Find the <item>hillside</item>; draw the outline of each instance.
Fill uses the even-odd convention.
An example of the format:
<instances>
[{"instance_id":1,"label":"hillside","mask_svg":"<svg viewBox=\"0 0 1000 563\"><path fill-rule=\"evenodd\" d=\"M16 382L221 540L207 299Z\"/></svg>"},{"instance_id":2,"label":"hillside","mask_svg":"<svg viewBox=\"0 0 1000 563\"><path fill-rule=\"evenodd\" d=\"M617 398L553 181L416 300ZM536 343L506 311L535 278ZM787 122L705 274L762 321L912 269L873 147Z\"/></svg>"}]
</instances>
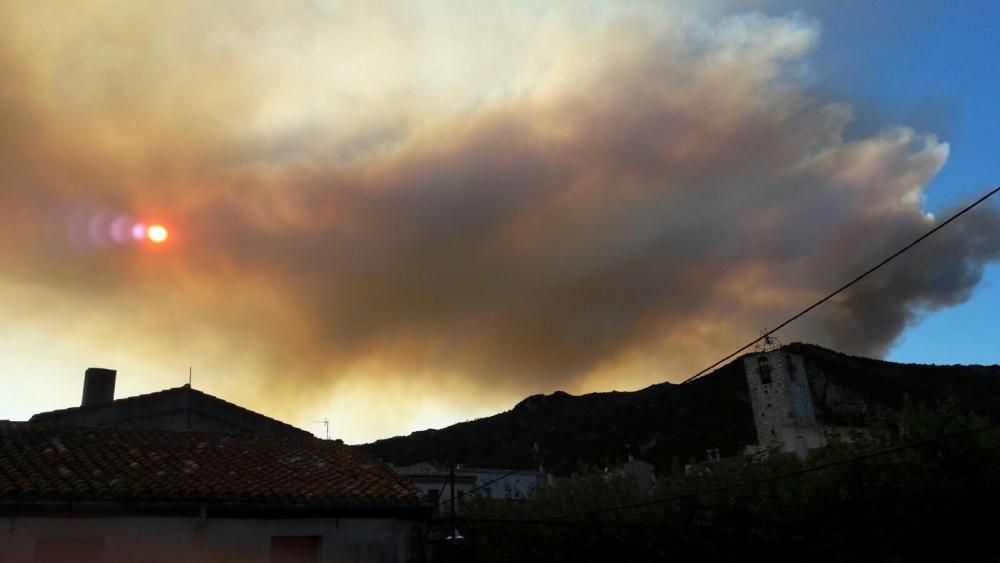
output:
<instances>
[{"instance_id":1,"label":"hillside","mask_svg":"<svg viewBox=\"0 0 1000 563\"><path fill-rule=\"evenodd\" d=\"M734 455L756 440L741 357L702 378L683 386L663 382L635 392L607 392L575 396L562 392L528 397L507 412L437 430L425 430L360 446L390 462L400 464L448 460L482 466L533 468L540 459L549 471L565 474L586 467L601 467L622 461L628 452L655 464L660 472L704 456L707 448L720 448L722 456ZM794 343L785 347L805 358L819 420L827 424L864 424L876 416L889 416L901 408L905 395L929 405L952 397L963 410L1000 417L1000 366L945 366L902 364L851 356L809 344ZM865 414L844 407L864 403Z\"/></svg>"}]
</instances>

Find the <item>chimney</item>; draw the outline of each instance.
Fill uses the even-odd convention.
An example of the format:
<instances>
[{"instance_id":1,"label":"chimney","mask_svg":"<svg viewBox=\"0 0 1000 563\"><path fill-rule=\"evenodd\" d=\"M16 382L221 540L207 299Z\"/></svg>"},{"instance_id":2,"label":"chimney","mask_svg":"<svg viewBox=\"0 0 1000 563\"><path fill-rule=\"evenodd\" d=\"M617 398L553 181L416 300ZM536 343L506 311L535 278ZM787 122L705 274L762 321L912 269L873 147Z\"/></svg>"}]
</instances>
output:
<instances>
[{"instance_id":1,"label":"chimney","mask_svg":"<svg viewBox=\"0 0 1000 563\"><path fill-rule=\"evenodd\" d=\"M81 406L88 406L109 403L114 400L114 394L116 375L116 370L92 367L87 369L85 373L85 377L82 402Z\"/></svg>"}]
</instances>

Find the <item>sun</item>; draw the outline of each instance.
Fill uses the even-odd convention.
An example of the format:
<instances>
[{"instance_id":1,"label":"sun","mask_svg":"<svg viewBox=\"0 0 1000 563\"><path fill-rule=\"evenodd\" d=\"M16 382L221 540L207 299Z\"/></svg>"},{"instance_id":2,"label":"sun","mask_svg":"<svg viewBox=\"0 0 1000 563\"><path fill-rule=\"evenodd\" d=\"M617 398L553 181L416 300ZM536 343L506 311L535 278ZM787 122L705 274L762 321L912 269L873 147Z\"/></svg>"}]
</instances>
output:
<instances>
[{"instance_id":1,"label":"sun","mask_svg":"<svg viewBox=\"0 0 1000 563\"><path fill-rule=\"evenodd\" d=\"M158 244L165 242L168 237L168 231L164 226L156 224L147 228L147 238L152 242Z\"/></svg>"}]
</instances>

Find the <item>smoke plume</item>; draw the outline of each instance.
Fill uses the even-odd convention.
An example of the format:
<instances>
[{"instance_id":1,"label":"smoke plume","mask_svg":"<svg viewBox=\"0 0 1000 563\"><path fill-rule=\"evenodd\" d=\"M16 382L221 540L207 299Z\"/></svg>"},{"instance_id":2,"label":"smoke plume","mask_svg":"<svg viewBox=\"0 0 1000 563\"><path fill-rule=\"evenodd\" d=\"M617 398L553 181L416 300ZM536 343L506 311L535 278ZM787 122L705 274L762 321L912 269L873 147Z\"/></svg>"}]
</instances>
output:
<instances>
[{"instance_id":1,"label":"smoke plume","mask_svg":"<svg viewBox=\"0 0 1000 563\"><path fill-rule=\"evenodd\" d=\"M932 134L893 124L863 139L845 137L853 110L815 89L807 57L819 39L819 24L799 14L779 17L682 3L661 8L572 4L535 9L500 9L299 5L105 2L63 6L72 18L46 3L0 3L9 32L0 37L0 307L9 324L4 334L35 330L47 341L69 341L155 372L181 354L220 376L211 390L301 424L332 410L351 440L419 427L430 409L456 418L499 408L530 392L630 388L684 377L829 291L937 223L922 207L922 191L948 157L948 145ZM882 355L917 314L964 301L1000 248L1000 219L994 208L977 211L779 335L865 355ZM122 218L168 224L172 238L161 248L118 243L108 232ZM74 364L61 368L70 387L82 371Z\"/></svg>"}]
</instances>

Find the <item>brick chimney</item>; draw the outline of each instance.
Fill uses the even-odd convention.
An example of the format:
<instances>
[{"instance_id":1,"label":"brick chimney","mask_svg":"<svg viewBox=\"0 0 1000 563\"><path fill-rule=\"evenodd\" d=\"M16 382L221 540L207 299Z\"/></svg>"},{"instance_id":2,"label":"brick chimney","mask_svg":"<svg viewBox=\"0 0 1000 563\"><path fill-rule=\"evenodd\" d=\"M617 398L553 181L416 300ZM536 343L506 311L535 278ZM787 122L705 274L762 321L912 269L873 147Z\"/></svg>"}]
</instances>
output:
<instances>
[{"instance_id":1,"label":"brick chimney","mask_svg":"<svg viewBox=\"0 0 1000 563\"><path fill-rule=\"evenodd\" d=\"M100 404L109 403L114 400L114 394L116 375L116 370L92 367L87 369L85 373L82 402L81 406L88 406Z\"/></svg>"}]
</instances>

